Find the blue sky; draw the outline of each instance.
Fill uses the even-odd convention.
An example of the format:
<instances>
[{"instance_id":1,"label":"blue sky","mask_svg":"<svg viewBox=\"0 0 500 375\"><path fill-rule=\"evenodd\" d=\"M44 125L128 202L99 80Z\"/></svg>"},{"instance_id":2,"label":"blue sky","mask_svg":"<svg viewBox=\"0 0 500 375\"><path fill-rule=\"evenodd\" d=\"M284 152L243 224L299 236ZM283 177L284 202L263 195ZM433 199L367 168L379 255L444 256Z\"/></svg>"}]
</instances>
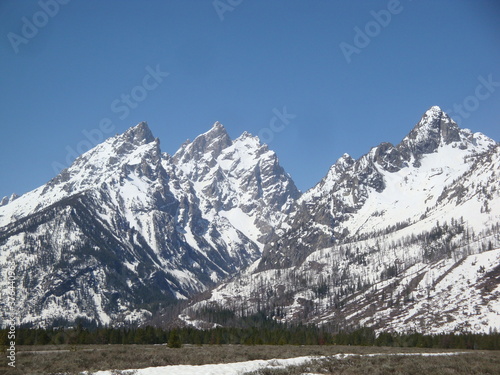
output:
<instances>
[{"instance_id":1,"label":"blue sky","mask_svg":"<svg viewBox=\"0 0 500 375\"><path fill-rule=\"evenodd\" d=\"M54 165L65 165L74 158L74 150L85 151L87 135L95 140L122 132L141 121L147 121L165 152L174 153L184 141L208 130L216 120L222 122L234 139L245 130L263 137L302 190L312 187L325 175L330 165L345 152L357 158L382 141L398 143L431 105L438 105L458 117L460 126L481 132L500 141L500 3L495 0L412 0L349 1L331 0L201 0L115 1L49 0L31 1L3 0L0 6L0 197L14 192L22 194L45 183L55 175Z\"/></svg>"}]
</instances>

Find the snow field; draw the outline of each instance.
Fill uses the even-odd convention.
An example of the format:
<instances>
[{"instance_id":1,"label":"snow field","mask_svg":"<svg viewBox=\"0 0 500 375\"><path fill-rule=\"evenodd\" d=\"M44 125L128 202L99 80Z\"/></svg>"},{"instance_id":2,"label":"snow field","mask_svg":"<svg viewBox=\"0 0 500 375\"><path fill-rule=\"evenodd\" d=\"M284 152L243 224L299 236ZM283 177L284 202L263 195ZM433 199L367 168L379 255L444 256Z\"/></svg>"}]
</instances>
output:
<instances>
[{"instance_id":1,"label":"snow field","mask_svg":"<svg viewBox=\"0 0 500 375\"><path fill-rule=\"evenodd\" d=\"M179 365L156 367L141 369L129 370L125 370L124 373L130 372L134 375L239 375L263 369L282 369L291 366L303 365L314 360L319 360L327 358L333 358L341 360L351 357L399 356L449 356L467 354L464 352L443 352L441 353L378 353L359 355L361 354L339 354L327 357L318 357L308 356L285 359L257 360L242 362L222 364L212 364L195 366L191 365ZM113 371L99 371L92 375L113 375Z\"/></svg>"}]
</instances>

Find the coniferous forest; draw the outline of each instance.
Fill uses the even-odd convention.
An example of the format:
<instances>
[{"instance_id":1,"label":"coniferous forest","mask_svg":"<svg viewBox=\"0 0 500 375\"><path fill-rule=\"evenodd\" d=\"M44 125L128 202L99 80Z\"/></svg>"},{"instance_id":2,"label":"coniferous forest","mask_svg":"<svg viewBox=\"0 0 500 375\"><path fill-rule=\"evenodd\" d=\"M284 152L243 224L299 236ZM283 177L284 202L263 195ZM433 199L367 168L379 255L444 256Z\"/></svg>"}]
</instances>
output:
<instances>
[{"instance_id":1,"label":"coniferous forest","mask_svg":"<svg viewBox=\"0 0 500 375\"><path fill-rule=\"evenodd\" d=\"M408 347L455 349L494 350L500 349L500 333L492 331L488 334L458 333L427 335L416 333L392 333L388 332L376 333L374 329L363 327L346 331L334 332L333 327L326 325L322 326L297 324L283 324L268 318L263 314L257 314L240 319L238 326L228 327L219 327L203 330L189 327L166 329L152 326L115 328L92 325L85 325L80 322L76 327L66 328L36 329L20 327L16 329L16 345L65 345L146 344L166 344L171 348L177 348L187 344L192 345L345 345L370 346ZM0 330L0 342L7 342L8 330Z\"/></svg>"}]
</instances>

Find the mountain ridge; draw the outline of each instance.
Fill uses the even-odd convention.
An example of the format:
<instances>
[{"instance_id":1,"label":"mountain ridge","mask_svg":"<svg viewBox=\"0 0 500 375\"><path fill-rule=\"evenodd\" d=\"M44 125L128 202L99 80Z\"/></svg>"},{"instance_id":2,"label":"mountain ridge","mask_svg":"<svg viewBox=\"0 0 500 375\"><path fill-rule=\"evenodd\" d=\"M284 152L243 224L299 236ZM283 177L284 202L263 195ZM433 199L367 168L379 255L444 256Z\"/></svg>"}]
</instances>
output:
<instances>
[{"instance_id":1,"label":"mountain ridge","mask_svg":"<svg viewBox=\"0 0 500 375\"><path fill-rule=\"evenodd\" d=\"M374 147L367 153L356 160L345 154L331 167L327 174L317 185L305 192L299 200L298 204L302 207L295 215L315 217L318 224L328 226L329 230L322 234L313 234L316 242L326 244L333 244L336 238L341 238L347 236L350 228L341 228L343 223L355 212L362 208L372 189L377 193L383 192L386 187L384 173L394 174L411 165L418 169L421 165L420 159L425 155L434 153L440 146L447 146L454 142L454 146L462 150L469 148L471 152L484 151L494 146L496 142L479 133L473 134L469 131L461 129L438 106L433 106L427 111L406 137L396 146L386 142ZM272 256L279 253L268 248L263 255L263 261L259 269L269 267L268 255ZM290 264L287 259L274 260L275 264ZM293 237L290 242L292 246L300 242L298 237ZM331 197L326 193L331 190L337 190L336 197ZM293 219L290 227L294 228ZM301 229L295 228L299 233ZM312 210L307 209L312 206Z\"/></svg>"},{"instance_id":2,"label":"mountain ridge","mask_svg":"<svg viewBox=\"0 0 500 375\"><path fill-rule=\"evenodd\" d=\"M396 309L375 303L372 316L357 314L354 302L363 307L371 291L386 301L389 288L394 303L409 293L387 282L411 284L415 301L438 276L440 268L461 267L476 255L486 272L473 285L491 283L483 277L493 271L496 258L482 256L486 250L494 250L500 243L498 232L500 187L494 173L500 168L498 143L481 134L460 128L439 107L430 107L400 144L381 143L356 160L344 153L329 169L323 180L302 194L280 164L276 154L247 131L233 141L219 121L192 141L185 142L172 156L161 151L160 144L144 121L79 156L72 165L46 184L19 197L2 200L0 207L0 272L8 261L15 260L20 281L17 305L23 324L49 326L59 319L70 321L77 318L117 325L145 323L161 313L163 305L213 289L211 298L193 305L187 313L196 316L199 306L233 306L239 311L253 312L265 307L268 314L278 320L352 325L366 323L401 330L402 324L383 317L388 311L401 317L408 313L404 304ZM408 279L417 266L420 280L427 280L425 286ZM440 293L450 301L457 296L443 289ZM492 292L485 306L494 310ZM432 325L424 313L420 319Z\"/></svg>"},{"instance_id":3,"label":"mountain ridge","mask_svg":"<svg viewBox=\"0 0 500 375\"><path fill-rule=\"evenodd\" d=\"M500 146L484 135L460 128L438 107L432 107L397 146L384 142L356 160L345 154L331 167L325 178L299 198L297 208L283 225L285 231L265 247L259 263L233 280L214 289L210 297L185 310L194 319L203 320L202 310L233 306L233 310L250 314L261 311L279 321L322 324L333 323L338 327L369 325L381 330L403 331L412 329L429 333L450 332L468 330L483 332L499 328L500 307L494 302L500 294L499 282L494 277L500 259L496 251L500 246L500 186L496 174L500 169ZM483 316L472 316L470 307L462 307L474 302ZM459 277L470 274L469 281L464 283ZM464 293L465 285L470 285L468 294ZM437 310L446 315L444 322ZM454 278L446 277L454 269ZM467 302L467 294L472 302Z\"/></svg>"},{"instance_id":4,"label":"mountain ridge","mask_svg":"<svg viewBox=\"0 0 500 375\"><path fill-rule=\"evenodd\" d=\"M159 140L153 136L147 124L142 122L119 135L110 138L77 158L72 165L46 184L2 206L0 212L0 269L9 261L15 261L20 278L17 305L21 318L20 323L46 326L58 319L73 320L77 318L96 321L102 324L123 324L144 321L162 304L189 297L204 290L250 264L260 256L261 239L272 231L272 220L281 220L281 208L274 213L264 208L272 203L282 208L297 193L294 184L278 163L274 153L264 151L261 144L247 135L232 142L221 124L217 124L208 132L185 145L173 156L161 152ZM36 262L45 266L36 269ZM184 156L190 163L180 161ZM238 224L245 219L245 225Z\"/></svg>"}]
</instances>

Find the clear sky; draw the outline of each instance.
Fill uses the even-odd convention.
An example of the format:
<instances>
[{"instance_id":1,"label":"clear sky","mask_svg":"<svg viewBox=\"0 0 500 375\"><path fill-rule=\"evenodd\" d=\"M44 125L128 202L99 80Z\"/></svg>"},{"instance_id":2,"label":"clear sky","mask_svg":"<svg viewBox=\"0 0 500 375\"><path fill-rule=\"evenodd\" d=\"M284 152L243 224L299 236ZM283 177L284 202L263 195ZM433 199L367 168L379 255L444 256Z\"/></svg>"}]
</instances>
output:
<instances>
[{"instance_id":1,"label":"clear sky","mask_svg":"<svg viewBox=\"0 0 500 375\"><path fill-rule=\"evenodd\" d=\"M163 152L174 153L186 139L191 139L208 130L215 121L221 121L234 139L245 131L261 136L278 155L282 165L292 176L301 190L309 189L325 175L330 165L345 152L357 158L384 140L398 144L431 105L439 105L456 117L461 126L482 132L496 140L500 139L500 2L496 0L242 0L164 0L152 1L45 0L35 1L1 0L0 8L0 197L14 192L22 194L45 183L56 175L54 165L64 166L91 142L120 133L141 121L147 121L155 136L160 137Z\"/></svg>"}]
</instances>

